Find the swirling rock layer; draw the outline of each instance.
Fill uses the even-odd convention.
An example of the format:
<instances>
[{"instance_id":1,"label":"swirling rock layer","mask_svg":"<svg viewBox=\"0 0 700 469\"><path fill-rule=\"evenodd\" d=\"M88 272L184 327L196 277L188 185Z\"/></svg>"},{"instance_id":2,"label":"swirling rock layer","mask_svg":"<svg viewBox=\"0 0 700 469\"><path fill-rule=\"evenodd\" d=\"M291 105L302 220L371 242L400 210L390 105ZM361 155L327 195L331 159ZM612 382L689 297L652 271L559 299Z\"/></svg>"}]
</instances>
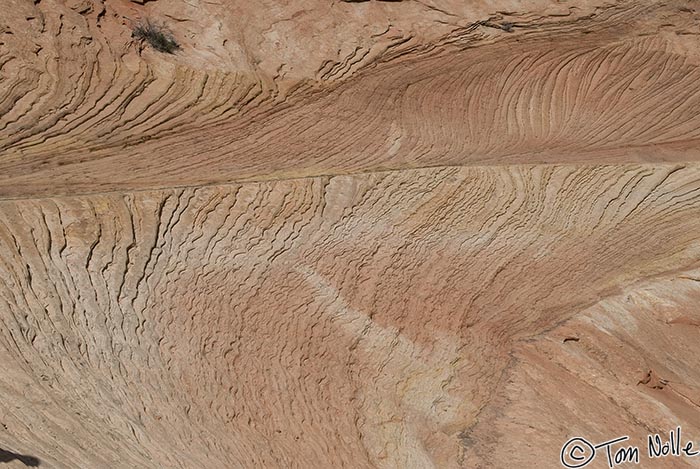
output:
<instances>
[{"instance_id":1,"label":"swirling rock layer","mask_svg":"<svg viewBox=\"0 0 700 469\"><path fill-rule=\"evenodd\" d=\"M558 349L607 347L603 335L664 327L670 336L690 326L665 324L651 306L655 300L617 300L619 285L674 275L687 291L662 313L670 320L690 312L697 284L681 273L696 266L699 254L700 172L694 167L561 167L421 170L129 194L3 202L0 206L3 329L2 348L7 379L3 381L3 420L13 447L32 448L56 467L167 466L258 467L300 465L371 467L455 467L472 455L459 439L483 421L512 386L512 373L535 373L535 379L551 379L552 370L538 370L539 361L512 354L526 340L522 354L559 354ZM668 349L658 344L650 359L618 352L624 375L608 377L630 400L646 392L637 379ZM683 386L698 389L692 361L667 365ZM582 338L575 344L561 343L562 327ZM594 425L595 414L583 414L578 424ZM639 348L642 332L625 339ZM679 403L684 412L675 416L690 420L693 412ZM502 425L525 425L526 419L513 418ZM544 401L535 398L516 401L522 405ZM511 436L510 445L527 443Z\"/></svg>"},{"instance_id":2,"label":"swirling rock layer","mask_svg":"<svg viewBox=\"0 0 700 469\"><path fill-rule=\"evenodd\" d=\"M698 17L691 2L584 2L572 8L540 1L480 4L409 2L216 4L179 1L13 0L0 24L0 364L0 449L38 457L43 466L60 468L407 467L557 467L562 443L581 434L599 442L623 434L639 438L678 426L700 437L697 300L700 296L700 215ZM131 39L130 25L145 17L166 19L183 50L170 57ZM658 461L659 467L691 467L693 460ZM27 460L8 458L11 466L24 467Z\"/></svg>"},{"instance_id":3,"label":"swirling rock layer","mask_svg":"<svg viewBox=\"0 0 700 469\"><path fill-rule=\"evenodd\" d=\"M421 3L338 4L326 18L346 34L315 23L310 44L303 32L283 37L281 31L310 20L264 20L272 25L249 39L243 31L225 33L238 24L235 11L223 12L215 33L183 27L176 31L185 51L173 59L148 50L144 58L129 37L129 24L147 11L131 12L119 3L96 3L86 12L63 9L49 0L31 6L21 0L23 13L7 28L5 49L0 49L4 109L0 121L0 149L5 154L0 168L0 196L18 196L153 188L427 166L520 163L680 161L697 160L699 81L697 46L698 16L683 1L640 6L627 2L605 8L559 8L557 16L544 16L549 12L488 16L477 8L465 18L427 21L420 37L414 37L417 11L425 13ZM254 38L258 42L250 47L245 62L226 47L244 48ZM189 9L174 0L170 3L185 10L176 24L199 24L185 15ZM334 55L321 46L326 39L338 47ZM219 55L216 64L239 65L208 70ZM513 25L511 34L495 26ZM306 17L303 9L289 17ZM151 15L167 16L153 7ZM291 5L276 13L283 16ZM355 47L344 56L349 43Z\"/></svg>"}]
</instances>

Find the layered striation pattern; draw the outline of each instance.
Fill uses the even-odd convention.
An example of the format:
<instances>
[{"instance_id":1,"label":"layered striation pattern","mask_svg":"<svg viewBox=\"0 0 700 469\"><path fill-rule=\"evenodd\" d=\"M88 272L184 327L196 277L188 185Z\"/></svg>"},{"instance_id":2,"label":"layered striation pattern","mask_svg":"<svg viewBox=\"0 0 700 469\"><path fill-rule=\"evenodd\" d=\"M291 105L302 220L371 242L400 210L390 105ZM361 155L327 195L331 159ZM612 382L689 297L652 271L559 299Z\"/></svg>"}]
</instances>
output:
<instances>
[{"instance_id":1,"label":"layered striation pattern","mask_svg":"<svg viewBox=\"0 0 700 469\"><path fill-rule=\"evenodd\" d=\"M257 3L172 0L10 0L0 19L0 441L0 461L18 469L35 463L52 468L330 468L498 468L557 467L560 447L571 436L585 435L596 441L623 434L641 438L679 425L700 437L697 300L700 296L700 164L699 14L693 1L471 2L449 1ZM183 49L172 55L161 54L131 37L132 26L145 19L166 22ZM692 467L693 460L657 460L658 467Z\"/></svg>"},{"instance_id":2,"label":"layered striation pattern","mask_svg":"<svg viewBox=\"0 0 700 469\"><path fill-rule=\"evenodd\" d=\"M614 302L620 284L670 275L680 280L699 261L700 173L695 167L669 166L601 167L539 167L465 169L444 168L128 194L16 201L0 203L2 352L7 377L2 383L2 422L12 448L29 448L56 467L122 466L127 467L284 467L304 465L366 467L457 467L470 453L459 439L490 412L493 394L503 388L513 367L522 359L512 355L513 347L556 327L579 328L577 334L615 326L626 309ZM591 305L609 311L613 326L597 320L588 325L579 313ZM635 378L648 370L625 355L619 359ZM629 376L618 384L641 399L645 391ZM632 346L641 347L643 337L629 337ZM646 414L619 404L619 412ZM654 323L654 315L634 321ZM555 329L544 337L562 335Z\"/></svg>"},{"instance_id":3,"label":"layered striation pattern","mask_svg":"<svg viewBox=\"0 0 700 469\"><path fill-rule=\"evenodd\" d=\"M42 38L71 32L52 49L39 43L34 57L18 57L14 48L5 48L1 78L6 91L1 103L7 111L0 116L0 149L3 153L0 195L9 197L169 187L434 166L513 163L697 161L699 57L696 52L699 16L683 2L643 5L626 2L600 9L568 9L565 16L519 15L477 19L419 46L408 32L378 35L372 62L350 67L357 50L336 64L320 60L309 50L308 64L318 63L319 69L285 77L286 55L278 50L279 70L271 79L261 66L242 71L208 70L196 65L202 54L192 38L179 58L138 56L138 48L129 38L128 16L119 24L118 5L62 15L46 0L32 7L24 4L28 17L41 18ZM350 69L343 75L323 71L345 65ZM510 34L494 26L515 24ZM18 38L15 49L32 47ZM431 28L433 37L443 30Z\"/></svg>"}]
</instances>

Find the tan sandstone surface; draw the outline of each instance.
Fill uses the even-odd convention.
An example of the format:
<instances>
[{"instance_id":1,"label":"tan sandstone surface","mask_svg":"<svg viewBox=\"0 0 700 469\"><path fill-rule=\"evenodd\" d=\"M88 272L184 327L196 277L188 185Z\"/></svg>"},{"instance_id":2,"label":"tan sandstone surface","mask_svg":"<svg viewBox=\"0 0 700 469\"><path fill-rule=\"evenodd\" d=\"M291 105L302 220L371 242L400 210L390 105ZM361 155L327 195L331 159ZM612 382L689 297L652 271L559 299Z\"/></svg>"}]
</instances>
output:
<instances>
[{"instance_id":1,"label":"tan sandstone surface","mask_svg":"<svg viewBox=\"0 0 700 469\"><path fill-rule=\"evenodd\" d=\"M332 0L243 2L236 0L3 0L0 29L0 466L71 468L556 468L564 442L579 435L597 443L626 434L641 449L641 467L698 467L700 457L647 458L646 436L682 427L685 440L700 442L700 9L698 1L387 1L347 2ZM174 54L161 53L131 37L133 27L146 18L167 25L182 48ZM609 467L602 452L587 467Z\"/></svg>"}]
</instances>

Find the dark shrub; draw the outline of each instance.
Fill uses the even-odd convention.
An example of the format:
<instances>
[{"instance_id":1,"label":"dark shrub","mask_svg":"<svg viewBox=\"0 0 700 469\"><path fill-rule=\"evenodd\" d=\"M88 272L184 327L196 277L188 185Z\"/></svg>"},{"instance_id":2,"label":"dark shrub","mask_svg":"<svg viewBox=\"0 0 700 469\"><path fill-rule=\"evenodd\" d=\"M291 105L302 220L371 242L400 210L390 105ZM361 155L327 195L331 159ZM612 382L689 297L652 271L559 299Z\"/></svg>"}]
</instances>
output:
<instances>
[{"instance_id":1,"label":"dark shrub","mask_svg":"<svg viewBox=\"0 0 700 469\"><path fill-rule=\"evenodd\" d=\"M175 39L170 31L164 26L153 23L147 20L136 25L132 32L132 37L142 42L146 42L157 51L171 54L180 49L180 46Z\"/></svg>"}]
</instances>

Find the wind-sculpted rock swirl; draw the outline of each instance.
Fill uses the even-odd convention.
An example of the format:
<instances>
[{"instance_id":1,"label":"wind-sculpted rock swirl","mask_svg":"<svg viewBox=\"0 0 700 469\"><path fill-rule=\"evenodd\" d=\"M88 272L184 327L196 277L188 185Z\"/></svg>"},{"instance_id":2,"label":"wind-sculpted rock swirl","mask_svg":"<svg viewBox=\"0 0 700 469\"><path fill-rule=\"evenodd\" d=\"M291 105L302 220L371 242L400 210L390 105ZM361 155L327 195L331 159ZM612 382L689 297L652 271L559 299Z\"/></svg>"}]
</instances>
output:
<instances>
[{"instance_id":1,"label":"wind-sculpted rock swirl","mask_svg":"<svg viewBox=\"0 0 700 469\"><path fill-rule=\"evenodd\" d=\"M7 0L0 23L0 463L17 468L463 468L558 467L567 440L584 436L598 443L622 434L638 440L678 427L700 439L697 300L700 295L700 116L700 15L693 1L471 2L387 1L229 2L180 0ZM178 43L172 54L158 49L132 31L145 23L162 29ZM642 462L645 467L693 467L694 459L676 457ZM602 451L589 467L607 467Z\"/></svg>"},{"instance_id":2,"label":"wind-sculpted rock swirl","mask_svg":"<svg viewBox=\"0 0 700 469\"><path fill-rule=\"evenodd\" d=\"M355 33L335 53L344 54L349 40L358 44L350 53L332 60L294 35L277 39L267 58L236 59L248 40L239 39L235 55L229 39L221 40L230 12L217 23L218 32L179 28L184 51L172 57L147 50L141 56L128 27L148 11L132 11L122 3L90 3L91 9L66 11L48 0L32 6L18 0L25 12L11 24L2 56L4 93L0 102L0 148L4 154L0 167L0 193L6 197L153 188L445 165L524 163L677 161L697 161L698 107L697 15L682 2L641 6L628 2L597 9L590 7L556 10L558 17L542 6L537 14L487 14L473 7L482 17L462 18L449 28L428 15L424 21L433 26L412 37L417 3L339 5L328 21L348 20L354 9L377 16L371 27L356 18L341 26ZM257 57L271 47L259 30L248 54ZM175 24L197 24L190 9L173 0L173 7L185 9ZM308 51L308 60L287 63L302 51ZM211 59L227 53L214 68ZM38 38L26 26L45 32ZM396 25L385 16L400 15Z\"/></svg>"},{"instance_id":3,"label":"wind-sculpted rock swirl","mask_svg":"<svg viewBox=\"0 0 700 469\"><path fill-rule=\"evenodd\" d=\"M617 312L618 284L669 277L680 278L700 261L697 233L700 210L700 171L683 166L549 167L467 169L443 168L190 189L2 202L0 206L2 354L6 379L2 383L3 444L30 449L52 467L298 467L309 463L316 467L456 467L470 455L460 438L483 419L514 365L513 348L593 307ZM600 386L631 386L635 395L645 392L622 378ZM648 416L643 410L625 409L639 426ZM586 327L592 334L606 323L595 321Z\"/></svg>"}]
</instances>

